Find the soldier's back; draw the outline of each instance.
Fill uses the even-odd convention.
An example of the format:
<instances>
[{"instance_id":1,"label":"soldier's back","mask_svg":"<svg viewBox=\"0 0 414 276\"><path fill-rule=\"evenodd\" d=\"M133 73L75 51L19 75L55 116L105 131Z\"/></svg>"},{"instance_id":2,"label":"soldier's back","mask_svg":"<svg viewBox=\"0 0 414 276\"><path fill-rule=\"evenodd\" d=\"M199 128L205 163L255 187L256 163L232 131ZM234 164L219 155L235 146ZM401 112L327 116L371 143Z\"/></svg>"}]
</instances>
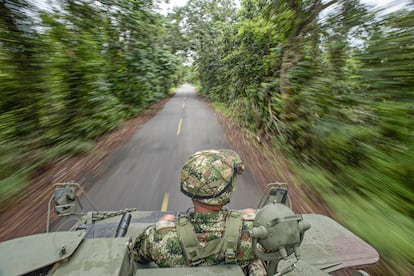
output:
<instances>
[{"instance_id":1,"label":"soldier's back","mask_svg":"<svg viewBox=\"0 0 414 276\"><path fill-rule=\"evenodd\" d=\"M143 234L139 237L135 245L138 255L138 261L144 262L149 261L154 261L159 267L169 267L190 265L214 265L221 264L226 262L226 256L225 252L219 252L206 257L191 263L187 257L183 248L183 243L180 239L177 229L177 219L171 215L167 215L162 218L154 225L146 229ZM199 244L200 248L204 248L212 241L223 238L226 230L226 220L231 211L220 211L206 214L202 213L190 213L187 218L193 228ZM251 209L246 209L241 211L240 215L242 220L239 232L239 236L235 261L243 267L253 261L255 257L251 247L251 240L248 231L252 228L255 215L255 210Z\"/></svg>"}]
</instances>

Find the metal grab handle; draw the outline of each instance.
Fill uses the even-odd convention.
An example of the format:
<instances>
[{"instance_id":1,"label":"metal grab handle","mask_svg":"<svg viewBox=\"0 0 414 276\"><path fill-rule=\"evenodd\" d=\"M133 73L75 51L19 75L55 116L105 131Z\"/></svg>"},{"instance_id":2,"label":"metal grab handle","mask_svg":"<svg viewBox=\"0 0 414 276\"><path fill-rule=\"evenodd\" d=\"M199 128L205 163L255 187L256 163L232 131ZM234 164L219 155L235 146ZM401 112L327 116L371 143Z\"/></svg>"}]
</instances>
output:
<instances>
[{"instance_id":1,"label":"metal grab handle","mask_svg":"<svg viewBox=\"0 0 414 276\"><path fill-rule=\"evenodd\" d=\"M122 216L120 221L117 227L114 237L124 237L126 234L129 227L130 222L132 217L130 213L124 213Z\"/></svg>"}]
</instances>

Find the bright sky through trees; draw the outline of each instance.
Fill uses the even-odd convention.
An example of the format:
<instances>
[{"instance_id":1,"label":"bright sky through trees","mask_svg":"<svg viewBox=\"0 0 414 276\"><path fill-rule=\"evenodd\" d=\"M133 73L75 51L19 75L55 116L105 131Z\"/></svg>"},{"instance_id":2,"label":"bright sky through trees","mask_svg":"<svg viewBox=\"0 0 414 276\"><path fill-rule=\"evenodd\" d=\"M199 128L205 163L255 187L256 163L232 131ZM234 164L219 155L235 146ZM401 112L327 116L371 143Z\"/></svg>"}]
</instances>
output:
<instances>
[{"instance_id":1,"label":"bright sky through trees","mask_svg":"<svg viewBox=\"0 0 414 276\"><path fill-rule=\"evenodd\" d=\"M362 0L361 2L372 6L378 8L383 8L388 7L390 13L391 12L397 10L401 8L406 5L410 1L404 0ZM172 11L174 6L176 6L180 7L185 5L188 1L189 0L171 0L169 4L162 4L161 14L166 14Z\"/></svg>"},{"instance_id":2,"label":"bright sky through trees","mask_svg":"<svg viewBox=\"0 0 414 276\"><path fill-rule=\"evenodd\" d=\"M414 1L356 0L321 1L298 0L282 1L243 0L240 9L234 9L234 0L190 0L173 0L166 6L161 2L126 0L109 1L71 0L0 0L0 203L5 202L25 187L32 174L58 158L88 152L96 139L128 118L140 113L150 104L168 94L170 89L185 81L194 84L198 90L250 133L290 160L292 171L303 186L319 195L334 212L338 219L375 247L394 272L378 272L371 275L410 275L414 261L412 237L414 209L414 126L412 122L414 115L414 54L412 50L414 13ZM192 66L185 64L187 55L193 58ZM172 6L183 6L175 14ZM172 13L166 18L158 13L166 14L168 9Z\"/></svg>"}]
</instances>

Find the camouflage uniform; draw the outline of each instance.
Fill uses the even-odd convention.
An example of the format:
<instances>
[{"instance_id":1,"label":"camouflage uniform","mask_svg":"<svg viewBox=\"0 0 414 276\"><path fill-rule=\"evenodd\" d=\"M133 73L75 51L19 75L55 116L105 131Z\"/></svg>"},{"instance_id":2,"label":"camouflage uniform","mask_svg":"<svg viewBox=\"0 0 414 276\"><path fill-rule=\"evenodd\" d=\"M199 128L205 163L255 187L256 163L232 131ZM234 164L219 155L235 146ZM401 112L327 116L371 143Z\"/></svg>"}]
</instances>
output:
<instances>
[{"instance_id":1,"label":"camouflage uniform","mask_svg":"<svg viewBox=\"0 0 414 276\"><path fill-rule=\"evenodd\" d=\"M194 153L185 164L181 173L181 192L195 200L210 205L224 205L230 201L235 186L237 175L242 173L244 168L241 158L232 150L209 150ZM226 262L226 257L224 252L213 254L194 262L189 259L184 248L183 242L180 238L177 229L177 221L174 215L166 215L154 225L147 228L137 239L134 246L135 260L141 262L147 262L154 261L159 267L171 267L191 265L198 265L202 266L222 264ZM235 262L240 265L247 275L265 275L266 272L260 260L255 259L255 255L252 249L252 241L248 232L252 229L256 210L250 209L241 210L241 216L238 220L241 227L235 255ZM231 215L230 211L223 210L218 212L206 213L189 213L188 220L194 229L199 248L204 248L212 241L223 238L226 228L226 218Z\"/></svg>"},{"instance_id":2,"label":"camouflage uniform","mask_svg":"<svg viewBox=\"0 0 414 276\"><path fill-rule=\"evenodd\" d=\"M203 203L210 205L217 205L229 203L235 187L237 176L241 174L244 170L244 166L238 154L230 150L207 150L194 153L184 165L181 172L181 190L183 193L191 198Z\"/></svg>"}]
</instances>

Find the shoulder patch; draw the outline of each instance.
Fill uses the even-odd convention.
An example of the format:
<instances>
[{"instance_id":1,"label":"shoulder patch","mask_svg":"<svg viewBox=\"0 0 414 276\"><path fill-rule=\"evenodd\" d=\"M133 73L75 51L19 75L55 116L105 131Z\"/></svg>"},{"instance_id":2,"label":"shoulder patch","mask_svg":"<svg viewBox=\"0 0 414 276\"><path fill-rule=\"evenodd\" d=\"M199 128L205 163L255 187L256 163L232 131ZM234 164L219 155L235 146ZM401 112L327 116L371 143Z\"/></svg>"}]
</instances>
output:
<instances>
[{"instance_id":1,"label":"shoulder patch","mask_svg":"<svg viewBox=\"0 0 414 276\"><path fill-rule=\"evenodd\" d=\"M160 219L155 225L156 232L157 231L159 231L171 229L175 228L175 223L176 219L175 215L169 214L167 214L160 218Z\"/></svg>"},{"instance_id":2,"label":"shoulder patch","mask_svg":"<svg viewBox=\"0 0 414 276\"><path fill-rule=\"evenodd\" d=\"M251 221L255 220L256 214L256 210L251 208L247 208L249 209L245 209L241 210L241 212L243 220L247 221Z\"/></svg>"}]
</instances>

